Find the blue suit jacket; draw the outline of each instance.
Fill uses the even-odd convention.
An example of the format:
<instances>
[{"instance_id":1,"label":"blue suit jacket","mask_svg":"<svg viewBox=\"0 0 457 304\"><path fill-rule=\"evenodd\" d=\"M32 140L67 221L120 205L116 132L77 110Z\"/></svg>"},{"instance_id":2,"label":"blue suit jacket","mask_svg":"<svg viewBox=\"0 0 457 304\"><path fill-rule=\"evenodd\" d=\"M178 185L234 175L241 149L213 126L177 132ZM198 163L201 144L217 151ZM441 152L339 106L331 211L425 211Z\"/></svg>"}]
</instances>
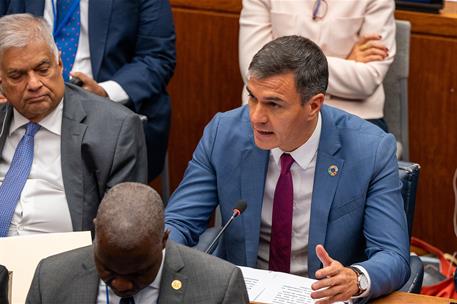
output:
<instances>
[{"instance_id":1,"label":"blue suit jacket","mask_svg":"<svg viewBox=\"0 0 457 304\"><path fill-rule=\"evenodd\" d=\"M94 79L98 82L113 80L120 84L130 98L132 110L148 117L148 122L145 126L145 132L148 151L149 177L154 177L160 173L162 169L167 146L170 120L170 102L166 87L173 73L175 65L175 35L171 11L168 0L89 0L89 42L92 68ZM26 12L39 16L43 15L45 0L0 0L0 15Z\"/></svg>"},{"instance_id":2,"label":"blue suit jacket","mask_svg":"<svg viewBox=\"0 0 457 304\"><path fill-rule=\"evenodd\" d=\"M322 266L314 251L316 244L323 244L331 256L344 265L359 264L367 270L372 281L370 297L376 297L400 288L409 276L409 245L407 225L400 189L401 185L395 153L396 146L394 137L362 119L331 107L323 106L321 110L322 118L322 128L317 157L311 208L311 217L308 244L308 269L310 278ZM231 216L235 202L241 199L247 200L248 208L226 231L218 252L220 256L235 264L256 267L262 204L269 157L269 152L255 147L247 106L224 113L217 114L206 128L185 173L184 179L171 198L166 209L166 224L172 232L171 239L184 244L195 245L200 234L206 229L209 218L216 206L220 205L223 223ZM332 164L339 168L336 176L331 176L327 170Z\"/></svg>"}]
</instances>

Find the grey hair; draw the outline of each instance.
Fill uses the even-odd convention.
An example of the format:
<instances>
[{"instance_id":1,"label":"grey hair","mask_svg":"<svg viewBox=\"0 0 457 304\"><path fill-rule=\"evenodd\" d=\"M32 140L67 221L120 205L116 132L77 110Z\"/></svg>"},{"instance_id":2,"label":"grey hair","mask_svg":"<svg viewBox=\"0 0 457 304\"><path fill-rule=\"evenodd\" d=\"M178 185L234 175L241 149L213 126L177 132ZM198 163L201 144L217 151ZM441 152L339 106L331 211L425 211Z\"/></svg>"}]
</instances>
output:
<instances>
[{"instance_id":1,"label":"grey hair","mask_svg":"<svg viewBox=\"0 0 457 304\"><path fill-rule=\"evenodd\" d=\"M41 41L46 42L57 61L59 57L58 49L54 41L50 27L44 19L40 17L36 17L30 14L10 14L12 15L7 15L0 18L0 59L1 59L5 50L11 48L21 48L26 46L32 42Z\"/></svg>"},{"instance_id":2,"label":"grey hair","mask_svg":"<svg viewBox=\"0 0 457 304\"><path fill-rule=\"evenodd\" d=\"M259 50L253 58L249 66L249 76L255 78L262 79L290 72L294 73L297 91L301 96L302 104L306 103L312 96L320 93L325 94L328 84L328 65L326 57L322 51L315 43L308 39L300 36L293 35L291 36L284 36L276 39L268 43Z\"/></svg>"},{"instance_id":3,"label":"grey hair","mask_svg":"<svg viewBox=\"0 0 457 304\"><path fill-rule=\"evenodd\" d=\"M95 229L96 241L102 234L104 240L109 244L122 250L130 250L136 247L145 239L161 242L164 232L164 218L163 203L158 193L149 186L137 183L129 182L125 182L117 185L110 189L105 195L99 207L95 224Z\"/></svg>"}]
</instances>

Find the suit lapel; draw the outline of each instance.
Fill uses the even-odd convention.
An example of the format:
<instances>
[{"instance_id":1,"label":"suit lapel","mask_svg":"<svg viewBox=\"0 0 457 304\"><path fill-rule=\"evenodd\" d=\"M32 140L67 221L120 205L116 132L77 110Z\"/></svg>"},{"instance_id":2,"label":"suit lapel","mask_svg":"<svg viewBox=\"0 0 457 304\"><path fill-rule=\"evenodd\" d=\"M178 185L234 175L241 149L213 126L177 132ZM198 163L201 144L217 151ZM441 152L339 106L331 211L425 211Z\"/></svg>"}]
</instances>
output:
<instances>
[{"instance_id":1,"label":"suit lapel","mask_svg":"<svg viewBox=\"0 0 457 304\"><path fill-rule=\"evenodd\" d=\"M101 65L106 44L108 32L109 25L111 17L112 9L112 4L113 0L99 0L95 1L89 1L89 40L91 59L93 78L97 80Z\"/></svg>"},{"instance_id":2,"label":"suit lapel","mask_svg":"<svg viewBox=\"0 0 457 304\"><path fill-rule=\"evenodd\" d=\"M61 159L62 173L65 191L74 230L82 230L83 214L84 193L83 180L82 157L81 152L82 140L87 127L82 121L86 116L86 114L78 98L75 98L73 90L66 87L65 92L63 114L62 125L61 148Z\"/></svg>"},{"instance_id":3,"label":"suit lapel","mask_svg":"<svg viewBox=\"0 0 457 304\"><path fill-rule=\"evenodd\" d=\"M245 240L246 256L246 265L255 267L258 253L259 236L261 221L261 212L263 201L265 183L268 166L269 151L259 149L255 146L251 128L250 130L250 145L242 152L241 171L241 198L247 202L248 207L245 212L240 218L243 222ZM246 221L243 219L250 219Z\"/></svg>"},{"instance_id":4,"label":"suit lapel","mask_svg":"<svg viewBox=\"0 0 457 304\"><path fill-rule=\"evenodd\" d=\"M84 291L79 293L78 298L79 303L96 303L98 295L99 283L100 280L94 264L93 256L92 245L88 251L87 259L81 263L81 270L77 277L74 281L77 286L74 286L74 289Z\"/></svg>"},{"instance_id":5,"label":"suit lapel","mask_svg":"<svg viewBox=\"0 0 457 304\"><path fill-rule=\"evenodd\" d=\"M158 304L172 304L185 303L185 299L186 291L188 283L188 278L186 274L181 273L185 265L178 248L173 243L169 242L167 245L165 258L159 292ZM178 286L172 287L172 283L177 281L181 282L181 286L178 288Z\"/></svg>"},{"instance_id":6,"label":"suit lapel","mask_svg":"<svg viewBox=\"0 0 457 304\"><path fill-rule=\"evenodd\" d=\"M333 202L339 179L343 169L344 160L339 158L335 155L341 146L338 129L335 126L329 116L328 108L324 107L321 112L322 122L322 128L316 164L313 189L311 209L311 215L308 245L308 276L314 278L315 273L320 267L320 262L315 252L315 246L318 244L325 244L325 239L329 213ZM338 170L336 174L331 174L330 169L335 168L335 165Z\"/></svg>"}]
</instances>

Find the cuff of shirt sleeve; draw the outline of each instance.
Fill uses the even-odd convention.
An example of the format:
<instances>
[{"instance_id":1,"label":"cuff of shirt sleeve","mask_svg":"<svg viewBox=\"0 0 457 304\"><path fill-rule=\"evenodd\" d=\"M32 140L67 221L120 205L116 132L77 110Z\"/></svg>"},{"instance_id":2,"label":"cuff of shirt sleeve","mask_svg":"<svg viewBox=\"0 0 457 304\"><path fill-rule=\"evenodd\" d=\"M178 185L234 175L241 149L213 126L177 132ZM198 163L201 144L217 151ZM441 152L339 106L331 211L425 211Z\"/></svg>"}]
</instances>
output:
<instances>
[{"instance_id":1,"label":"cuff of shirt sleeve","mask_svg":"<svg viewBox=\"0 0 457 304\"><path fill-rule=\"evenodd\" d=\"M117 82L110 80L111 81L107 81L99 83L99 84L106 92L111 100L116 101L114 102L124 103L128 101L129 97L125 91L123 89Z\"/></svg>"},{"instance_id":2,"label":"cuff of shirt sleeve","mask_svg":"<svg viewBox=\"0 0 457 304\"><path fill-rule=\"evenodd\" d=\"M351 299L363 298L369 295L369 294L371 287L371 280L369 275L365 268L359 265L350 265L357 268L366 276L366 277L368 281L368 288L361 294L357 296L353 296Z\"/></svg>"}]
</instances>

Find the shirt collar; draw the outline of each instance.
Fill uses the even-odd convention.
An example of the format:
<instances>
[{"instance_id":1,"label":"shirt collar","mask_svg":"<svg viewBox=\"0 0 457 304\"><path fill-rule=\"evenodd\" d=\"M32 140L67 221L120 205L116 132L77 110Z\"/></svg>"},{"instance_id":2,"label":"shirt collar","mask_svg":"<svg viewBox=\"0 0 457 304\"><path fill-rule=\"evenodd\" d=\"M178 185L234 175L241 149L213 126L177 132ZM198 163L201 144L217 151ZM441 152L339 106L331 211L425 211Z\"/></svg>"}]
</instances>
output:
<instances>
[{"instance_id":1,"label":"shirt collar","mask_svg":"<svg viewBox=\"0 0 457 304\"><path fill-rule=\"evenodd\" d=\"M290 153L294 160L302 169L306 169L316 153L319 145L320 136L321 132L322 124L321 114L319 111L318 116L318 120L315 128L310 138L306 142L296 149ZM279 148L275 148L271 150L271 156L273 157L275 164L279 167L280 158L283 153L287 153Z\"/></svg>"},{"instance_id":2,"label":"shirt collar","mask_svg":"<svg viewBox=\"0 0 457 304\"><path fill-rule=\"evenodd\" d=\"M162 259L160 267L156 276L154 280L149 286L153 288L159 289L161 280L163 267L165 258L165 254L166 250L165 247L162 251Z\"/></svg>"},{"instance_id":3,"label":"shirt collar","mask_svg":"<svg viewBox=\"0 0 457 304\"><path fill-rule=\"evenodd\" d=\"M63 109L63 97L58 106L38 123L41 127L46 129L52 133L60 136L61 134L62 117ZM18 129L30 122L30 120L25 117L20 113L13 107L13 117L11 125L9 132L9 136L13 133Z\"/></svg>"}]
</instances>

